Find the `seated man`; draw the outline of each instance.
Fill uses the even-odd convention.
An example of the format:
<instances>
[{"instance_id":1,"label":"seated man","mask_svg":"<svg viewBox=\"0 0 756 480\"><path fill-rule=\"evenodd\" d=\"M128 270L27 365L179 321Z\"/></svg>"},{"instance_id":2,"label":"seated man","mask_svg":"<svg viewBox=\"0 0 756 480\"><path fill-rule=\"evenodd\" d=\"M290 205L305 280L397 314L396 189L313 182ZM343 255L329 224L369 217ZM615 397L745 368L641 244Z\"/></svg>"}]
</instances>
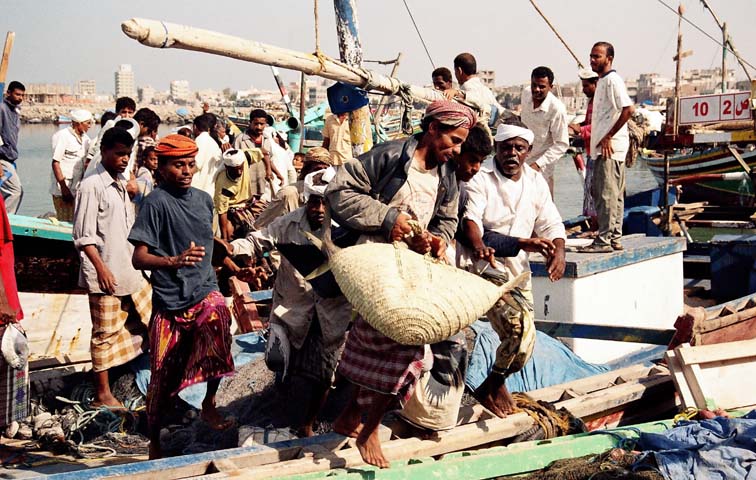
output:
<instances>
[{"instance_id":1,"label":"seated man","mask_svg":"<svg viewBox=\"0 0 756 480\"><path fill-rule=\"evenodd\" d=\"M538 172L523 163L531 149L534 135L519 122L499 125L494 139L495 153L493 165L484 166L479 174L465 185L467 200L462 216L464 237L473 250L473 259L478 261L472 269L481 272L480 264L487 259L493 268L494 277L510 278L530 270L528 252L542 253L547 259L549 278L555 282L563 276L565 265L565 230L560 216L551 198L547 183ZM500 417L514 411L514 402L504 383L506 376L522 368L532 352L535 335L531 289L529 281L526 287L500 300L487 315L502 341L492 373L474 393L481 403ZM493 257L508 257L496 262Z\"/></svg>"},{"instance_id":2,"label":"seated man","mask_svg":"<svg viewBox=\"0 0 756 480\"><path fill-rule=\"evenodd\" d=\"M287 374L303 377L313 382L309 403L306 407L304 421L298 430L299 436L312 436L314 421L320 407L324 402L331 386L338 359L338 353L345 340L345 333L351 319L351 306L338 289L327 289L322 285L324 274L310 282L303 278L326 259L310 242L303 232L309 232L321 237L326 206L323 195L326 185L336 172L331 168L322 171L310 173L305 179L305 205L275 220L263 230L251 232L246 238L232 241L233 254L261 255L276 248L280 250L282 258L274 286L270 318L271 332L266 351L266 363L270 369L279 373L285 378ZM313 363L314 356L320 356L320 363ZM232 262L227 262L232 270L236 267ZM243 275L239 274L241 280L250 280ZM313 352L315 355L304 355L305 351Z\"/></svg>"},{"instance_id":3,"label":"seated man","mask_svg":"<svg viewBox=\"0 0 756 480\"><path fill-rule=\"evenodd\" d=\"M235 149L229 149L222 154L224 169L218 175L215 181L215 188L214 205L218 215L220 234L223 239L227 241L246 235L253 225L253 220L250 216L246 221L244 213L248 202L252 197L249 176L249 166L245 153Z\"/></svg>"}]
</instances>

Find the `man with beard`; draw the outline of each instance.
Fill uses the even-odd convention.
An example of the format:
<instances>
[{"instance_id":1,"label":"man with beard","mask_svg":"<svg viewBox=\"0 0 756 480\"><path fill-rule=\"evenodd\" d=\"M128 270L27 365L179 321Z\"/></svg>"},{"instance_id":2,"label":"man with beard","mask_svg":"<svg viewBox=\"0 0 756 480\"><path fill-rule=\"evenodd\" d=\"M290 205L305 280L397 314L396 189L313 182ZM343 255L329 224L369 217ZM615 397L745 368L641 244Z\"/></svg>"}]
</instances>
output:
<instances>
[{"instance_id":1,"label":"man with beard","mask_svg":"<svg viewBox=\"0 0 756 480\"><path fill-rule=\"evenodd\" d=\"M606 42L598 42L593 47L590 54L591 69L599 75L593 102L590 149L595 159L592 183L592 193L597 214L598 234L593 243L580 249L583 253L599 253L624 249L621 243L624 208L625 172L625 159L629 146L629 136L627 122L633 114L634 108L622 78L612 68L614 49L612 45Z\"/></svg>"},{"instance_id":2,"label":"man with beard","mask_svg":"<svg viewBox=\"0 0 756 480\"><path fill-rule=\"evenodd\" d=\"M536 135L527 161L530 167L541 172L548 183L552 198L554 194L554 172L556 163L565 153L569 145L568 126L565 106L551 91L553 86L554 74L548 67L540 66L532 71L530 89L523 91L521 121Z\"/></svg>"},{"instance_id":3,"label":"man with beard","mask_svg":"<svg viewBox=\"0 0 756 480\"><path fill-rule=\"evenodd\" d=\"M0 191L5 202L7 213L14 214L18 211L23 195L23 190L19 176L17 172L15 163L18 158L18 140L20 125L19 105L23 102L26 87L18 81L11 81L8 86L4 101L0 105Z\"/></svg>"},{"instance_id":4,"label":"man with beard","mask_svg":"<svg viewBox=\"0 0 756 480\"><path fill-rule=\"evenodd\" d=\"M263 161L250 166L250 173L251 191L252 195L260 196L264 194L266 189L266 182L273 179L274 173L283 184L284 179L272 163L271 158L272 145L270 145L270 138L264 135L265 126L268 126L268 119L269 115L262 109L253 109L250 113L250 121L248 129L241 135L235 139L233 147L238 150L244 150L258 148L262 150L263 154Z\"/></svg>"},{"instance_id":5,"label":"man with beard","mask_svg":"<svg viewBox=\"0 0 756 480\"><path fill-rule=\"evenodd\" d=\"M421 124L422 132L409 138L384 143L355 159L345 162L325 191L335 221L363 237L359 241L406 242L413 251L438 257L444 256L447 244L452 240L457 228L458 189L453 166L448 161L459 155L461 146L477 119L472 110L460 104L444 100L430 103ZM356 444L365 462L384 468L389 466L383 454L377 432L383 415L394 405L406 401L412 393L423 366L424 346L401 345L379 332L358 316L350 333L337 372L357 386L348 405L333 425L336 432L358 438ZM408 238L413 220L422 228L423 233ZM361 416L365 410L367 414L364 424Z\"/></svg>"},{"instance_id":6,"label":"man with beard","mask_svg":"<svg viewBox=\"0 0 756 480\"><path fill-rule=\"evenodd\" d=\"M472 270L483 272L487 260L502 279L511 278L530 270L528 252L542 253L547 260L547 270L551 281L557 281L562 277L565 267L565 230L560 216L551 198L546 182L539 173L525 164L535 135L520 122L499 125L495 137L495 155L493 165L484 167L465 187L467 201L462 218L464 235L474 251ZM492 371L475 393L476 398L494 413L502 417L514 411L515 404L504 383L506 377L522 368L532 353L535 337L533 318L533 302L530 283L501 299L486 315L501 339ZM516 242L516 249L511 246L513 237Z\"/></svg>"}]
</instances>

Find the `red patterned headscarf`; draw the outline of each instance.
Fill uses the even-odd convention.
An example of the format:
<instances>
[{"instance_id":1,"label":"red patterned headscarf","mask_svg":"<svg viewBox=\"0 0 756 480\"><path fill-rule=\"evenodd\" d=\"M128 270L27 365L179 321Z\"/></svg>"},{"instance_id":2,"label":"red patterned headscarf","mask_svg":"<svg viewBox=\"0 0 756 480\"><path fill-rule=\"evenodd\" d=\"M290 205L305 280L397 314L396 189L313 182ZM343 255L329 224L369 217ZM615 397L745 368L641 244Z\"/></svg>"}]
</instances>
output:
<instances>
[{"instance_id":1,"label":"red patterned headscarf","mask_svg":"<svg viewBox=\"0 0 756 480\"><path fill-rule=\"evenodd\" d=\"M445 100L438 100L431 103L427 108L425 112L425 118L430 118L438 121L443 124L455 127L460 127L470 129L477 121L477 117L473 110L466 106L456 102Z\"/></svg>"},{"instance_id":2,"label":"red patterned headscarf","mask_svg":"<svg viewBox=\"0 0 756 480\"><path fill-rule=\"evenodd\" d=\"M198 151L198 148L194 140L185 136L177 134L171 134L161 139L155 149L158 156L179 158L192 157L196 155Z\"/></svg>"}]
</instances>

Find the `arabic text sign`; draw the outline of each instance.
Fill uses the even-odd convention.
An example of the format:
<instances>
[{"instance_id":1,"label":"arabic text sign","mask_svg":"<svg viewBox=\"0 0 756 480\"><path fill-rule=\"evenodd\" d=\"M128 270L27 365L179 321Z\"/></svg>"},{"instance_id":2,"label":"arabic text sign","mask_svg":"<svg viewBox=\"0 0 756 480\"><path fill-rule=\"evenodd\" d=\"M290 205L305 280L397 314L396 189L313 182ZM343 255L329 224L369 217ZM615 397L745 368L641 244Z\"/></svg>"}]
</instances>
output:
<instances>
[{"instance_id":1,"label":"arabic text sign","mask_svg":"<svg viewBox=\"0 0 756 480\"><path fill-rule=\"evenodd\" d=\"M752 116L749 108L750 98L750 92L724 93L723 94L689 97L680 98L679 109L679 125L685 125L703 123L714 123L723 121L738 120L749 120Z\"/></svg>"}]
</instances>

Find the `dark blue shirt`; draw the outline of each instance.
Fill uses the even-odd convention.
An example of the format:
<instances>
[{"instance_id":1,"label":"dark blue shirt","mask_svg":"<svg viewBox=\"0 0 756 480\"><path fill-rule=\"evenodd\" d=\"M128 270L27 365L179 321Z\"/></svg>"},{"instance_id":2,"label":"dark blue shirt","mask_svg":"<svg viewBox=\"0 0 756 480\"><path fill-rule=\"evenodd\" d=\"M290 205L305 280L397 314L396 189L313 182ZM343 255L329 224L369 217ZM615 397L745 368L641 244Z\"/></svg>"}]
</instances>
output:
<instances>
[{"instance_id":1,"label":"dark blue shirt","mask_svg":"<svg viewBox=\"0 0 756 480\"><path fill-rule=\"evenodd\" d=\"M0 136L3 144L0 148L0 158L13 162L18 159L18 150L17 145L20 126L20 118L17 106L12 105L6 98L0 105Z\"/></svg>"},{"instance_id":2,"label":"dark blue shirt","mask_svg":"<svg viewBox=\"0 0 756 480\"><path fill-rule=\"evenodd\" d=\"M166 257L179 255L189 247L191 242L205 247L205 255L201 263L191 267L152 270L153 304L155 308L171 310L182 310L197 304L213 291L218 290L217 279L211 263L213 248L213 201L207 193L195 188L186 190L158 187L144 200L128 238L134 244L146 244L150 254Z\"/></svg>"}]
</instances>

